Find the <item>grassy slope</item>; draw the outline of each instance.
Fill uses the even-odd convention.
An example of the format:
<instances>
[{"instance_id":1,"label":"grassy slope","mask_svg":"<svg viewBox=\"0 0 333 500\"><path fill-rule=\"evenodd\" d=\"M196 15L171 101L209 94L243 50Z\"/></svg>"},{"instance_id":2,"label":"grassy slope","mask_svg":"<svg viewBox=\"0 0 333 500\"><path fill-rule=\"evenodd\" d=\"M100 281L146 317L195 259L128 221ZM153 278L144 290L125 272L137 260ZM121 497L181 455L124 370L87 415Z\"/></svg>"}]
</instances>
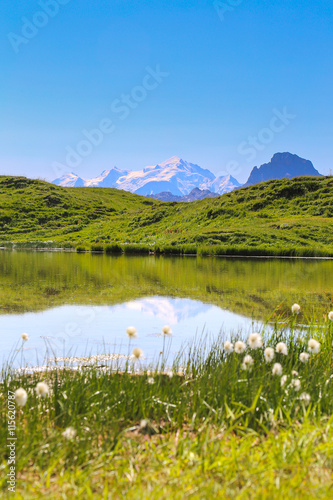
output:
<instances>
[{"instance_id":1,"label":"grassy slope","mask_svg":"<svg viewBox=\"0 0 333 500\"><path fill-rule=\"evenodd\" d=\"M302 177L291 180L286 179L267 182L226 194L218 198L189 203L163 203L118 190L97 188L62 188L41 181L11 177L0 177L0 241L11 241L54 240L61 243L82 244L133 243L162 248L169 245L179 248L185 245L194 247L213 246L221 252L238 253L293 253L301 255L333 255L332 237L333 233L333 181L331 177L324 178Z\"/></svg>"},{"instance_id":2,"label":"grassy slope","mask_svg":"<svg viewBox=\"0 0 333 500\"><path fill-rule=\"evenodd\" d=\"M185 374L177 374L177 367L172 378L160 373L134 375L99 372L92 366L76 372L61 370L47 374L36 373L32 375L4 373L0 385L0 463L3 473L0 477L0 491L6 499L7 425L7 394L22 386L28 391L28 402L23 409L17 407L16 426L17 494L7 498L31 498L130 499L224 499L289 499L332 498L333 477L332 418L333 403L332 356L333 322L325 325L313 325L311 335L321 341L320 353L311 355L309 363L299 362L299 354L306 349L310 331L304 331L305 343L297 343L278 326L272 338L265 338L265 345L275 346L277 341L286 340L289 355L276 354L274 361L281 363L288 380L282 388L280 376L272 374L272 363L265 362L262 349L246 349L254 359L254 369L245 372L240 368L245 354L225 354L220 338L205 357L201 342L180 362L185 368ZM35 387L42 377L46 377L51 390L49 396L42 400L37 397ZM77 431L76 439L67 442L61 435L67 426L73 426ZM312 398L309 406L302 403L299 396L305 391ZM300 391L294 390L292 382L295 378L300 380ZM155 383L147 383L153 374ZM139 425L143 418L147 426ZM295 319L290 318L291 329Z\"/></svg>"}]
</instances>

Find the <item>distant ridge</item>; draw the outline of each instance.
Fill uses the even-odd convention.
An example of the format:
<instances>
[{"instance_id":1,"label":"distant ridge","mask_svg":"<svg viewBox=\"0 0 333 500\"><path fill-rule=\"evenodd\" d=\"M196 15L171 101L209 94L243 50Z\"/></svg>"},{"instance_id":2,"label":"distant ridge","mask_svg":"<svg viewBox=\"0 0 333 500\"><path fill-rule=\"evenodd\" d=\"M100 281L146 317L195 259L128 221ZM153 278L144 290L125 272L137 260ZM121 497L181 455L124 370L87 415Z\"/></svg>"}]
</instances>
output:
<instances>
[{"instance_id":1,"label":"distant ridge","mask_svg":"<svg viewBox=\"0 0 333 500\"><path fill-rule=\"evenodd\" d=\"M272 158L270 162L259 167L254 167L247 181L242 187L245 187L269 180L287 178L292 178L302 176L322 176L314 167L311 161L302 158L294 154L286 152L287 153L276 153Z\"/></svg>"},{"instance_id":2,"label":"distant ridge","mask_svg":"<svg viewBox=\"0 0 333 500\"><path fill-rule=\"evenodd\" d=\"M231 175L216 177L212 172L197 165L186 161L177 156L172 157L165 161L154 166L148 166L138 171L122 170L115 167L109 170L105 170L96 178L84 179L73 173L67 174L53 181L54 184L64 187L95 187L114 188L165 201L190 201L227 193L239 188L254 185L268 180L299 177L304 176L321 176L310 161L293 154L287 152L275 154L269 163L254 167L247 181L243 186Z\"/></svg>"},{"instance_id":3,"label":"distant ridge","mask_svg":"<svg viewBox=\"0 0 333 500\"><path fill-rule=\"evenodd\" d=\"M189 194L182 197L174 195L170 192L162 192L158 194L149 196L150 198L162 201L169 202L190 202L200 200L207 198L212 198L217 197L220 195L207 190L201 190L198 188L194 188Z\"/></svg>"},{"instance_id":4,"label":"distant ridge","mask_svg":"<svg viewBox=\"0 0 333 500\"><path fill-rule=\"evenodd\" d=\"M174 196L181 197L190 195L193 189L198 189L218 194L229 192L241 186L241 185L236 179L229 175L222 177L216 177L212 172L197 165L186 161L177 156L175 156L155 166L149 166L140 171L121 170L115 167L110 170L106 170L99 176L93 179L83 179L73 173L61 177L53 181L54 184L64 187L107 187L120 189L145 196L151 196L156 195L162 192L169 192Z\"/></svg>"}]
</instances>

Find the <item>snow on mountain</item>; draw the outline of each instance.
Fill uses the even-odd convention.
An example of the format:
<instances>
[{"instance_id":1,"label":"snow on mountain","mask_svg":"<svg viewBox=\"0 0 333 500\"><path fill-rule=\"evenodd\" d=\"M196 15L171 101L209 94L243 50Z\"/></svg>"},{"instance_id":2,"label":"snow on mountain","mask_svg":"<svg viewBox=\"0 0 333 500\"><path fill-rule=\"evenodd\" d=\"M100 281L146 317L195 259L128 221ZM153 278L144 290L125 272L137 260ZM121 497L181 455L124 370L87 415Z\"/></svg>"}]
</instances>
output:
<instances>
[{"instance_id":1,"label":"snow on mountain","mask_svg":"<svg viewBox=\"0 0 333 500\"><path fill-rule=\"evenodd\" d=\"M122 178L117 181L117 187L124 190L134 192L138 194L146 196L158 193L162 191L170 191L173 195L183 196L188 194L195 188L212 181L216 177L208 170L202 169L200 166L187 162L176 156L175 156L153 167L147 167L141 171L137 172L131 172L126 178Z\"/></svg>"},{"instance_id":2,"label":"snow on mountain","mask_svg":"<svg viewBox=\"0 0 333 500\"><path fill-rule=\"evenodd\" d=\"M69 173L71 174L66 174L59 178L54 180L53 183L54 184L65 187L84 187L86 181L77 175L73 173Z\"/></svg>"},{"instance_id":3,"label":"snow on mountain","mask_svg":"<svg viewBox=\"0 0 333 500\"><path fill-rule=\"evenodd\" d=\"M206 187L212 192L214 193L223 194L234 190L241 187L241 185L235 178L230 175L225 175L227 176L218 177L210 183L210 185Z\"/></svg>"},{"instance_id":4,"label":"snow on mountain","mask_svg":"<svg viewBox=\"0 0 333 500\"><path fill-rule=\"evenodd\" d=\"M121 170L115 167L110 170L105 170L99 177L84 180L73 174L69 174L53 181L56 184L68 187L76 186L99 187L105 187L116 188L145 196L149 196L164 192L169 192L176 196L183 197L188 195L196 188L207 190L219 194L233 190L241 185L233 177L229 176L216 178L214 174L208 170L196 165L183 160L177 156L171 158L155 166L149 166L139 171L133 171Z\"/></svg>"},{"instance_id":5,"label":"snow on mountain","mask_svg":"<svg viewBox=\"0 0 333 500\"><path fill-rule=\"evenodd\" d=\"M118 179L124 176L128 175L129 171L120 170L116 166L112 169L103 171L101 175L95 178L91 179L85 181L85 187L116 187L116 183Z\"/></svg>"}]
</instances>

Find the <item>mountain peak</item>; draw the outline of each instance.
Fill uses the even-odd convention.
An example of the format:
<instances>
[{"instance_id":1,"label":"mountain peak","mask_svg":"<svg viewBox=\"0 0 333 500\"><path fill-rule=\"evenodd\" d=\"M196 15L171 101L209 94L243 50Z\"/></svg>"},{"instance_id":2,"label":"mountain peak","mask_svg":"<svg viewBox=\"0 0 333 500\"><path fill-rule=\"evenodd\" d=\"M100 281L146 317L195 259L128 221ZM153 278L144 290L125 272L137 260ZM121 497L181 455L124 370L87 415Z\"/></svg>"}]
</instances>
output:
<instances>
[{"instance_id":1,"label":"mountain peak","mask_svg":"<svg viewBox=\"0 0 333 500\"><path fill-rule=\"evenodd\" d=\"M245 187L269 180L287 178L292 178L302 176L322 176L314 167L311 161L302 158L295 154L292 154L288 152L282 153L275 153L270 162L259 167L254 167L247 181L244 185Z\"/></svg>"}]
</instances>

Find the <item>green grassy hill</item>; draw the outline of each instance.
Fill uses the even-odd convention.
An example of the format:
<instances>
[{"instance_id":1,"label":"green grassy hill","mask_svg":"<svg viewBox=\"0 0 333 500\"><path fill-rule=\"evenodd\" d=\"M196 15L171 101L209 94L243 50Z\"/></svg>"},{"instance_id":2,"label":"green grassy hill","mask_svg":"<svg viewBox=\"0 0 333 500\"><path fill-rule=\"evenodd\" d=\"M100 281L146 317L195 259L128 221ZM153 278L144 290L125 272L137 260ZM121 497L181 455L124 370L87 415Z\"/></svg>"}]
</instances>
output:
<instances>
[{"instance_id":1,"label":"green grassy hill","mask_svg":"<svg viewBox=\"0 0 333 500\"><path fill-rule=\"evenodd\" d=\"M197 252L203 254L287 255L333 255L333 177L302 177L291 180L287 179L270 181L229 193L216 198L189 203L164 203L114 189L92 188L63 188L45 182L18 177L1 176L0 181L0 241L4 244L12 242L53 241L56 246L84 246L89 250L93 244L95 249L115 244L122 245L127 252L149 249L167 253Z\"/></svg>"}]
</instances>

